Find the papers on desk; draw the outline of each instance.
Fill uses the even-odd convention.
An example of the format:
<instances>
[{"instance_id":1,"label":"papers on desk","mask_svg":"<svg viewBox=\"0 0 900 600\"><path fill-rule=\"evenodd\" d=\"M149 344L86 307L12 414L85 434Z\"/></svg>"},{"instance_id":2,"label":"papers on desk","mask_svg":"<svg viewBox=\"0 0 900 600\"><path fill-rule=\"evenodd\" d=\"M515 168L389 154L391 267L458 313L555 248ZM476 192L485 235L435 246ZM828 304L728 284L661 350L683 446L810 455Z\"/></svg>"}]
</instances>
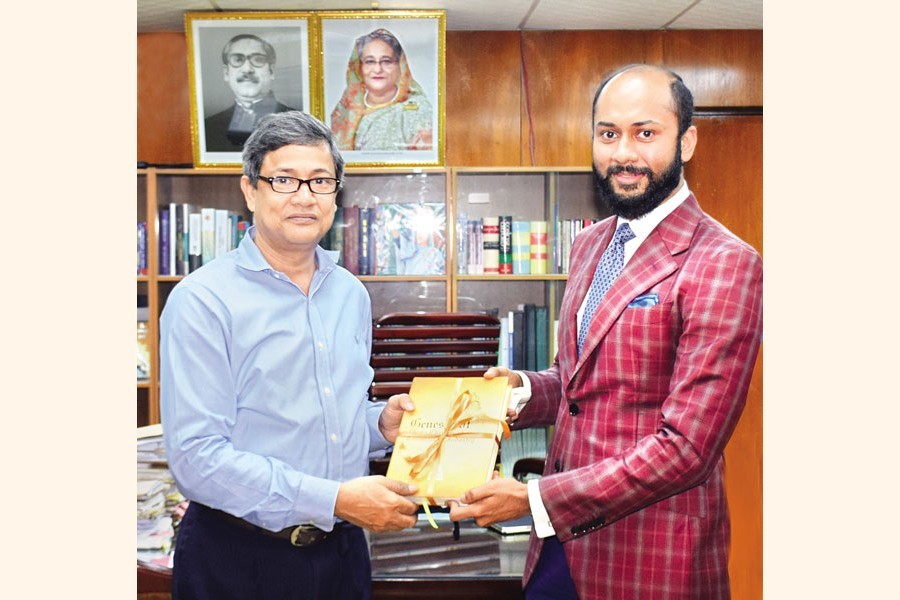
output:
<instances>
[{"instance_id":1,"label":"papers on desk","mask_svg":"<svg viewBox=\"0 0 900 600\"><path fill-rule=\"evenodd\" d=\"M176 486L173 478L167 467L161 428L157 425L138 429L137 442L137 480L136 484L137 532L137 561L171 568L177 522L173 515L175 507L185 500Z\"/></svg>"}]
</instances>

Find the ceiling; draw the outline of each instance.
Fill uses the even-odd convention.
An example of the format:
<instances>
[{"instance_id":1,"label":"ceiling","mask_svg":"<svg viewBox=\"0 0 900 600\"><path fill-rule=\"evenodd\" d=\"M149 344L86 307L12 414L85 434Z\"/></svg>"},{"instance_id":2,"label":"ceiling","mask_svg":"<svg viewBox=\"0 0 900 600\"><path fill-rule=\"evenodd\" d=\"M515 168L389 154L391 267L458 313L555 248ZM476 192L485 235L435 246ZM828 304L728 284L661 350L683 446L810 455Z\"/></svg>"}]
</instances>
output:
<instances>
[{"instance_id":1,"label":"ceiling","mask_svg":"<svg viewBox=\"0 0 900 600\"><path fill-rule=\"evenodd\" d=\"M389 0L371 1L349 0L266 0L260 3L249 0L137 0L137 32L183 31L183 12L189 11L284 10L288 11L319 10L370 10L441 9L446 11L446 30L549 30L572 29L602 30L717 29L763 29L763 0L413 0Z\"/></svg>"}]
</instances>

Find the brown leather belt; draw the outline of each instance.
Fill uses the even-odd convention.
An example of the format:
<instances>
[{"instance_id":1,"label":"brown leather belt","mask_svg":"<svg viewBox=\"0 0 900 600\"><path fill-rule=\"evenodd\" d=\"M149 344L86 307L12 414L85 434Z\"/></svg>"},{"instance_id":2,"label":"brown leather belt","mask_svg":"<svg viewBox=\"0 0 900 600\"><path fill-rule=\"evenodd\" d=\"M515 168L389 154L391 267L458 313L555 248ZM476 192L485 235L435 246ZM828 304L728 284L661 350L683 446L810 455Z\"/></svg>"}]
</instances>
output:
<instances>
[{"instance_id":1,"label":"brown leather belt","mask_svg":"<svg viewBox=\"0 0 900 600\"><path fill-rule=\"evenodd\" d=\"M343 529L344 522L336 522L332 531L327 532L312 525L299 525L286 528L276 532L260 527L240 518L220 510L203 505L199 503L195 503L206 511L227 522L240 527L266 536L285 540L294 546L301 547L312 546L340 533Z\"/></svg>"}]
</instances>

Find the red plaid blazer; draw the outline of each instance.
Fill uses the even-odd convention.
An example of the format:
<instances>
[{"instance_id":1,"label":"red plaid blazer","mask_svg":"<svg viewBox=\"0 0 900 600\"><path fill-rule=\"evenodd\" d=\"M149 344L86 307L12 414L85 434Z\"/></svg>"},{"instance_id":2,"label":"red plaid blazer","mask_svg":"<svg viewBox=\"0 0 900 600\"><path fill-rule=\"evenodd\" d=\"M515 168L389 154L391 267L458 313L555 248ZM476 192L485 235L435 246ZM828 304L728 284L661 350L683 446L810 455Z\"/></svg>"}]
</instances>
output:
<instances>
[{"instance_id":1,"label":"red plaid blazer","mask_svg":"<svg viewBox=\"0 0 900 600\"><path fill-rule=\"evenodd\" d=\"M570 275L560 310L558 355L550 370L529 374L533 396L514 427L556 423L539 489L558 537L562 543L581 600L730 598L727 568L730 528L723 482L723 450L741 415L760 341L762 325L762 266L759 254L702 211L692 195L650 234L613 284L595 314L580 357L576 350L576 313L589 288L595 266L614 233L616 218L607 219L579 233L572 250ZM532 536L525 572L525 585L532 573L543 542ZM656 306L628 306L636 297L658 294Z\"/></svg>"}]
</instances>

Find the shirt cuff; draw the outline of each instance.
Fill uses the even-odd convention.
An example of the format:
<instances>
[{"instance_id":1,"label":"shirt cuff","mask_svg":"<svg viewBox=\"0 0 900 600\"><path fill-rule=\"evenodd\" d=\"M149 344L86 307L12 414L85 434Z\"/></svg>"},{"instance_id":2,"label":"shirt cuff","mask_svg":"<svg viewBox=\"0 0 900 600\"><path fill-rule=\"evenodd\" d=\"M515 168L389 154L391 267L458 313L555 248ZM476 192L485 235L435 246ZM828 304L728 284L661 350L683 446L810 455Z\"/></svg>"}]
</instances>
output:
<instances>
[{"instance_id":1,"label":"shirt cuff","mask_svg":"<svg viewBox=\"0 0 900 600\"><path fill-rule=\"evenodd\" d=\"M529 379L523 372L515 371L520 377L522 381L522 386L520 387L513 388L510 395L509 408L515 410L517 415L531 399L531 385Z\"/></svg>"},{"instance_id":2,"label":"shirt cuff","mask_svg":"<svg viewBox=\"0 0 900 600\"><path fill-rule=\"evenodd\" d=\"M537 537L542 538L550 537L555 535L555 531L549 517L541 498L538 483L539 479L531 479L526 482L530 508L534 524L534 530Z\"/></svg>"}]
</instances>

